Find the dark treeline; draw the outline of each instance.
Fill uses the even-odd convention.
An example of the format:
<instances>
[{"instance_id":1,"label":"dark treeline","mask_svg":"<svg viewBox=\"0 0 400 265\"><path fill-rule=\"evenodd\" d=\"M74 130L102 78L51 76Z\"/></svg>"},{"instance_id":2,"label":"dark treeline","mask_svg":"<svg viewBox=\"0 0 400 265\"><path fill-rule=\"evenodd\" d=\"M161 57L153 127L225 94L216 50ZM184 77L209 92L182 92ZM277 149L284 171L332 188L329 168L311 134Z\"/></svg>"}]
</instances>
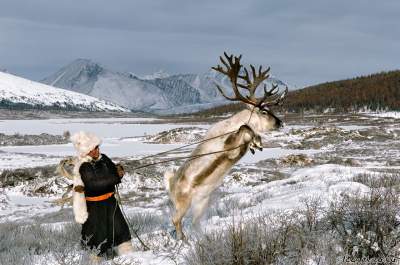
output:
<instances>
[{"instance_id":1,"label":"dark treeline","mask_svg":"<svg viewBox=\"0 0 400 265\"><path fill-rule=\"evenodd\" d=\"M328 108L333 108L337 111L342 111L357 110L365 107L372 110L386 109L395 110L400 110L400 71L390 71L345 80L330 82L308 87L303 89L291 92L286 101L286 108L290 111L298 112L304 110L309 110L322 111Z\"/></svg>"},{"instance_id":2,"label":"dark treeline","mask_svg":"<svg viewBox=\"0 0 400 265\"><path fill-rule=\"evenodd\" d=\"M58 105L54 104L49 106L37 104L30 104L17 102L13 102L5 99L1 99L3 100L0 100L0 109L13 110L58 110L73 111L77 111L81 110L80 108L75 106L71 104L72 105L63 104L65 105Z\"/></svg>"},{"instance_id":3,"label":"dark treeline","mask_svg":"<svg viewBox=\"0 0 400 265\"><path fill-rule=\"evenodd\" d=\"M329 82L307 87L303 89L292 91L287 96L283 109L292 112L312 111L321 112L329 108L337 112L355 111L366 108L372 110L388 109L391 110L400 110L400 71L392 71L388 72L383 72L355 78L351 79ZM212 108L198 112L194 115L198 116L221 115L226 113L235 112L245 108L244 104L237 103Z\"/></svg>"},{"instance_id":4,"label":"dark treeline","mask_svg":"<svg viewBox=\"0 0 400 265\"><path fill-rule=\"evenodd\" d=\"M78 104L71 104L63 102L56 102L51 105L31 104L20 102L13 102L9 100L5 99L0 99L0 110L4 109L5 110L12 110L16 111L29 110L52 111L67 111L80 112L78 111L104 112L104 110L100 110L95 104L88 105Z\"/></svg>"}]
</instances>

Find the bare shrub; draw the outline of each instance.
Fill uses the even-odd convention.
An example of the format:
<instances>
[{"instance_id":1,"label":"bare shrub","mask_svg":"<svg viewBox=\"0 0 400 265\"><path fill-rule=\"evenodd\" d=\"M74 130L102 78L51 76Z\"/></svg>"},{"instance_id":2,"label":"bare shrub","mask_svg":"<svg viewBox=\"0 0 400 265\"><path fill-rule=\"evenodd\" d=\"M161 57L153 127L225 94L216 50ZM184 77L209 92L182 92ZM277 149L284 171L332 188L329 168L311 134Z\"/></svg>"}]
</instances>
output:
<instances>
[{"instance_id":1,"label":"bare shrub","mask_svg":"<svg viewBox=\"0 0 400 265\"><path fill-rule=\"evenodd\" d=\"M331 203L326 216L326 220L332 230L334 231L339 243L343 249L346 255L357 258L366 258L387 257L396 255L398 251L398 245L400 242L399 220L397 215L400 209L400 203L397 194L391 189L372 189L369 195L346 196L341 200Z\"/></svg>"},{"instance_id":2,"label":"bare shrub","mask_svg":"<svg viewBox=\"0 0 400 265\"><path fill-rule=\"evenodd\" d=\"M181 127L165 131L163 131L153 135L145 136L144 138L144 142L149 143L169 144L180 143L189 143L201 140L205 134L206 130L202 128L198 127Z\"/></svg>"},{"instance_id":3,"label":"bare shrub","mask_svg":"<svg viewBox=\"0 0 400 265\"><path fill-rule=\"evenodd\" d=\"M68 142L70 138L71 136L71 135L70 131L67 130L63 132L63 136L65 140L66 139Z\"/></svg>"},{"instance_id":4,"label":"bare shrub","mask_svg":"<svg viewBox=\"0 0 400 265\"><path fill-rule=\"evenodd\" d=\"M131 230L135 231L139 234L147 233L155 230L156 229L160 229L165 222L166 221L164 217L162 216L150 213L136 213L136 214L128 216L127 220Z\"/></svg>"},{"instance_id":5,"label":"bare shrub","mask_svg":"<svg viewBox=\"0 0 400 265\"><path fill-rule=\"evenodd\" d=\"M396 189L396 192L399 192L400 188L400 174L386 173L374 174L370 174L362 173L364 174L359 174L352 179L355 181L361 183L371 188L387 188Z\"/></svg>"},{"instance_id":6,"label":"bare shrub","mask_svg":"<svg viewBox=\"0 0 400 265\"><path fill-rule=\"evenodd\" d=\"M0 146L12 146L35 145L43 145L60 144L64 144L68 143L68 138L65 138L65 136L57 135L53 135L45 133L43 133L39 135L22 135L18 133L17 134L9 135L1 133L0 134Z\"/></svg>"},{"instance_id":7,"label":"bare shrub","mask_svg":"<svg viewBox=\"0 0 400 265\"><path fill-rule=\"evenodd\" d=\"M90 250L81 246L80 241L80 226L76 224L68 224L61 227L50 227L46 225L24 225L16 223L4 223L0 225L0 260L2 265L30 264L34 264L34 260L41 256L46 259L51 259L54 264L65 265L80 264L85 265L90 264L89 259L90 255L97 255L96 250Z\"/></svg>"},{"instance_id":8,"label":"bare shrub","mask_svg":"<svg viewBox=\"0 0 400 265\"><path fill-rule=\"evenodd\" d=\"M0 186L3 187L11 186L15 186L22 182L27 181L31 181L36 179L40 177L40 178L47 179L51 177L56 176L56 166L52 165L50 166L45 166L30 168L25 168L13 169L9 170L7 169L1 172L0 177Z\"/></svg>"},{"instance_id":9,"label":"bare shrub","mask_svg":"<svg viewBox=\"0 0 400 265\"><path fill-rule=\"evenodd\" d=\"M232 222L227 225L227 229L222 232L218 231L211 232L198 240L185 257L187 263L190 265L228 264L241 265L271 264L280 260L284 257L288 259L297 259L289 245L297 244L298 241L293 237L295 228L295 219L293 215L281 213L278 220L272 220L267 216L260 216L247 221L232 219Z\"/></svg>"},{"instance_id":10,"label":"bare shrub","mask_svg":"<svg viewBox=\"0 0 400 265\"><path fill-rule=\"evenodd\" d=\"M301 200L302 206L290 213L277 212L246 220L241 219L238 221L232 220L227 229L222 231L218 230L204 235L196 241L185 258L189 265L227 264L240 265L265 264L343 264L346 257L350 257L358 259L385 258L398 256L398 248L400 241L399 221L397 214L400 209L400 203L397 195L392 188L380 189L372 189L371 194L346 195L340 200L334 201L330 205L323 207L322 200L317 197L310 197Z\"/></svg>"},{"instance_id":11,"label":"bare shrub","mask_svg":"<svg viewBox=\"0 0 400 265\"><path fill-rule=\"evenodd\" d=\"M290 166L302 166L300 167L308 166L313 163L313 160L306 155L304 154L292 154L282 158L279 160L280 164Z\"/></svg>"}]
</instances>

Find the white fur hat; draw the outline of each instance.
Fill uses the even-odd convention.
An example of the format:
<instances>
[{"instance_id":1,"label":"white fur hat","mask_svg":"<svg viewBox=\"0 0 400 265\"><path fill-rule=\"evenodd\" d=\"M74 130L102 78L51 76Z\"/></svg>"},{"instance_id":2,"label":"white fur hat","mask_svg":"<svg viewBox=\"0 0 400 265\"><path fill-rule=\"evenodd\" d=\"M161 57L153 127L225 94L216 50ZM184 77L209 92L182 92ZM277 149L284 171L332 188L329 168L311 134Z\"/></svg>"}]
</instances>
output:
<instances>
[{"instance_id":1,"label":"white fur hat","mask_svg":"<svg viewBox=\"0 0 400 265\"><path fill-rule=\"evenodd\" d=\"M102 144L102 140L95 135L95 134L88 132L80 131L71 136L71 140L74 146L78 153L79 157L85 157L92 150L98 145Z\"/></svg>"}]
</instances>

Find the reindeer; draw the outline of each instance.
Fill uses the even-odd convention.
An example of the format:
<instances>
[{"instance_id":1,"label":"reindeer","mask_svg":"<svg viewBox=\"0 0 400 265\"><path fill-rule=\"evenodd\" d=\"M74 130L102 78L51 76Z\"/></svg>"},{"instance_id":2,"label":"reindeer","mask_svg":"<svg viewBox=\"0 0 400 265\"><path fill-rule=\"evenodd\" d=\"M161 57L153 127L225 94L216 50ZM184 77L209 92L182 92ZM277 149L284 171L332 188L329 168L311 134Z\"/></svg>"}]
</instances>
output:
<instances>
[{"instance_id":1,"label":"reindeer","mask_svg":"<svg viewBox=\"0 0 400 265\"><path fill-rule=\"evenodd\" d=\"M68 167L74 167L77 162L77 158L75 157L68 157L60 161L56 169L56 173L72 181L74 177L72 173L71 174L67 168ZM56 200L52 202L54 203L61 206L62 209L66 203L71 204L72 204L72 196L68 196L72 190L74 185L70 184L72 185L67 186L67 190L63 193L62 198Z\"/></svg>"},{"instance_id":2,"label":"reindeer","mask_svg":"<svg viewBox=\"0 0 400 265\"><path fill-rule=\"evenodd\" d=\"M184 240L185 236L182 230L182 220L190 207L192 207L193 215L192 224L197 226L200 219L209 202L211 193L222 184L224 176L238 160L242 158L249 149L254 155L255 149L262 151L262 146L260 134L281 127L283 122L271 111L270 107L281 104L288 91L287 86L283 93L278 94L277 85L273 85L269 91L264 83L264 96L258 99L255 94L256 90L268 77L269 67L264 72L261 65L257 72L254 66L250 64L251 72L251 77L248 70L240 64L241 56L237 57L229 56L224 52L225 59L221 55L220 59L225 68L219 65L211 68L227 76L231 83L234 94L232 97L226 95L220 85L216 84L217 88L224 97L231 101L239 101L245 103L247 108L232 116L213 125L206 133L204 140L210 139L201 143L192 151L191 155L197 158L188 160L176 170L167 170L164 175L166 187L175 209L172 221L176 229L177 237ZM247 90L248 95L243 95L238 88ZM225 152L217 152L222 150L228 150ZM208 153L213 154L201 156Z\"/></svg>"}]
</instances>

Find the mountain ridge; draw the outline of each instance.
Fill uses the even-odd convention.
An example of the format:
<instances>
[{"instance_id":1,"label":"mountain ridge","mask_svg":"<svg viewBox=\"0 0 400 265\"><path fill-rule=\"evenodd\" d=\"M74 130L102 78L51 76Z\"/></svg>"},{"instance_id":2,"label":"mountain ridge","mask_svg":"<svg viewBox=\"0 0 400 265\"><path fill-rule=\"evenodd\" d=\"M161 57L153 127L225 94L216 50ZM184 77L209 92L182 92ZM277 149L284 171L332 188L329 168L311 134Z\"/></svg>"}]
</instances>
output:
<instances>
[{"instance_id":1,"label":"mountain ridge","mask_svg":"<svg viewBox=\"0 0 400 265\"><path fill-rule=\"evenodd\" d=\"M215 83L217 83L224 87L228 95L233 94L229 80L223 75L212 70L203 74L178 74L170 75L160 71L152 75L148 75L142 78L132 73L115 72L106 68L99 64L87 59L78 59L63 67L57 72L42 80L43 83L49 84L66 89L80 92L113 102L130 109L158 113L178 113L184 110L190 110L192 105L194 111L211 105L220 104L227 100L216 90ZM281 85L285 84L280 80L272 78L266 81L267 86L271 87L272 82L277 82Z\"/></svg>"}]
</instances>

